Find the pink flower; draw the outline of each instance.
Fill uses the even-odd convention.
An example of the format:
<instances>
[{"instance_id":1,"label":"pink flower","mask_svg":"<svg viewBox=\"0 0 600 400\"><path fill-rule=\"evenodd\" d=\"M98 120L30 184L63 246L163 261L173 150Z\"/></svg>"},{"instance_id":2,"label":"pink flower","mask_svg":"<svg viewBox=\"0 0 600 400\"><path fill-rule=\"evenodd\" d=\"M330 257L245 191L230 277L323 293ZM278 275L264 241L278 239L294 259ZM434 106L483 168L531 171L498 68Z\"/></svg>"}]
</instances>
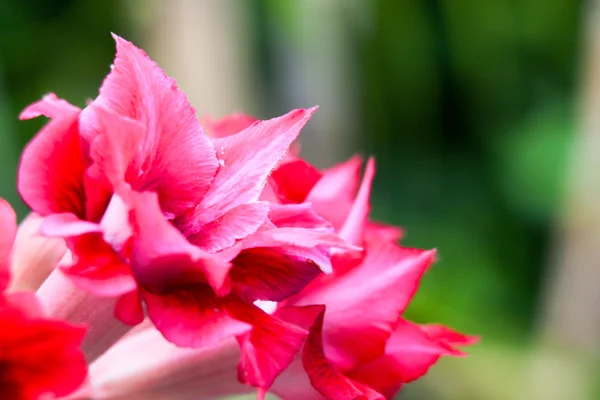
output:
<instances>
[{"instance_id":1,"label":"pink flower","mask_svg":"<svg viewBox=\"0 0 600 400\"><path fill-rule=\"evenodd\" d=\"M112 318L131 326L141 322L146 314L166 339L181 347L212 347L228 337L237 337L242 350L242 379L250 385L267 388L299 351L309 331L270 315L253 304L257 300L282 301L294 295L324 271L330 270L331 249L353 249L318 218L310 223L297 224L313 211L306 209L283 215L260 197L270 172L280 161L316 108L295 110L279 118L253 122L237 134L213 138L206 136L185 96L143 51L117 36L117 57L95 100L82 111L51 94L26 109L20 117L24 119L45 115L51 119L24 151L18 178L19 192L34 211L45 217L41 230L48 235L66 238L74 261L65 264L44 283L37 293L54 315L91 325L83 347L89 362L94 360L130 329ZM109 300L99 303L98 296Z\"/></svg>"},{"instance_id":2,"label":"pink flower","mask_svg":"<svg viewBox=\"0 0 600 400\"><path fill-rule=\"evenodd\" d=\"M63 396L70 394L82 384L87 375L87 366L83 355L79 347L85 333L85 328L45 317L33 293L29 292L6 293L10 278L10 267L13 254L13 243L17 230L15 214L12 209L4 200L0 199L0 382L0 397L17 400L36 400L48 395Z\"/></svg>"},{"instance_id":3,"label":"pink flower","mask_svg":"<svg viewBox=\"0 0 600 400\"><path fill-rule=\"evenodd\" d=\"M235 343L226 340L209 350L174 349L165 344L153 329L147 329L124 339L92 365L90 377L95 396L100 399L121 395L142 399L198 399L219 397L248 391L238 380L260 388L259 398L268 390L285 400L306 399L390 399L406 383L421 377L443 355L460 356L464 354L457 347L475 343L477 338L464 335L440 325L418 325L403 319L402 314L416 291L422 276L434 260L435 252L401 247L396 243L401 233L399 229L368 221L369 194L374 172L373 160L368 161L363 182L359 182L359 160L355 158L323 173L301 160L294 160L280 165L270 178L273 191L287 207L304 202L310 193L318 193L318 182L324 178L338 189L346 215L341 216L325 196L312 198L319 199L323 217L328 214L340 219L336 224L341 235L362 245L365 250L352 253L338 253L332 259L332 274L319 276L297 294L280 301L261 305L273 316L292 325L305 336L301 351L289 353L293 360L273 381L253 372L252 367L260 366L259 371L269 370L265 366L279 356L250 358L244 352L236 371L236 363L240 353ZM297 171L296 180L310 179L312 184L300 185L306 192L293 191L293 196L280 184L285 177L293 182L293 171ZM112 366L125 364L122 360L136 353L134 364L115 370ZM143 355L149 346L157 350L156 357Z\"/></svg>"}]
</instances>

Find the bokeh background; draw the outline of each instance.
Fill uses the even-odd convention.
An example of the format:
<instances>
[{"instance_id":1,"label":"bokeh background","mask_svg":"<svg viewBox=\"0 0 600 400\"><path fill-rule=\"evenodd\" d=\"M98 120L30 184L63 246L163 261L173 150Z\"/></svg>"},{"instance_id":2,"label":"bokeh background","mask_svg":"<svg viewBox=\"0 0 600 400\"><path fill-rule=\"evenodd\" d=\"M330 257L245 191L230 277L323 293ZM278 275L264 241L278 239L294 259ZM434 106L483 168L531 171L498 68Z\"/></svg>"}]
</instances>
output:
<instances>
[{"instance_id":1,"label":"bokeh background","mask_svg":"<svg viewBox=\"0 0 600 400\"><path fill-rule=\"evenodd\" d=\"M358 153L376 156L377 171L373 197L373 217L406 228L405 245L439 249L440 260L427 275L407 314L417 322L442 322L483 338L466 359L445 359L422 381L409 385L399 398L416 400L599 399L600 290L600 120L600 50L595 1L555 0L271 0L0 0L0 195L13 203L22 217L26 212L15 191L15 175L20 151L44 121L19 122L16 115L28 104L50 91L80 106L94 96L114 57L114 44L109 33L114 31L141 46L179 83L201 115L220 116L239 110L267 119L296 107L322 106L302 134L303 156L324 168Z\"/></svg>"}]
</instances>

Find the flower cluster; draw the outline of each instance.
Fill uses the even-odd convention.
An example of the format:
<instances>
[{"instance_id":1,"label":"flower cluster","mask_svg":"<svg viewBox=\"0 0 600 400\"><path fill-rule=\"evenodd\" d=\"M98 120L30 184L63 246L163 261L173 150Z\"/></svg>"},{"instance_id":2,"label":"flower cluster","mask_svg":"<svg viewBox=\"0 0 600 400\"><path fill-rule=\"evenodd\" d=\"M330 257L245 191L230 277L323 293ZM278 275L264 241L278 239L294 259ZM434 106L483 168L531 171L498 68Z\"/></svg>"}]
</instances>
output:
<instances>
[{"instance_id":1,"label":"flower cluster","mask_svg":"<svg viewBox=\"0 0 600 400\"><path fill-rule=\"evenodd\" d=\"M23 111L21 120L44 116L50 119L24 150L18 173L18 191L34 213L20 228L29 238L13 243L17 231L14 214L7 204L0 203L0 291L0 397L20 400L44 398L48 395L77 399L202 399L255 391L260 399L270 392L284 399L389 399L406 383L421 377L442 355L463 355L457 347L476 341L440 325L417 325L401 317L436 253L399 246L402 230L369 220L369 194L375 170L373 159L368 160L361 180L363 161L359 156L322 172L299 157L295 139L317 108L295 110L278 118L262 121L240 114L200 123L186 97L156 64L130 42L115 36L118 53L97 97L82 110L50 93Z\"/></svg>"}]
</instances>

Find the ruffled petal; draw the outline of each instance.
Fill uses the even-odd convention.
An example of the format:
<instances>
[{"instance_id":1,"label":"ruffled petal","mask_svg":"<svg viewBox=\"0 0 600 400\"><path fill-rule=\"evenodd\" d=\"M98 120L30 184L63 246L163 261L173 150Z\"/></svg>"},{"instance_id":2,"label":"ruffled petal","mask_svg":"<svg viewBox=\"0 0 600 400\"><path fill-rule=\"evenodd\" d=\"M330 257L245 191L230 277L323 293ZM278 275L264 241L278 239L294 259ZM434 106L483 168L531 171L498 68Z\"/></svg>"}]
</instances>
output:
<instances>
[{"instance_id":1,"label":"ruffled petal","mask_svg":"<svg viewBox=\"0 0 600 400\"><path fill-rule=\"evenodd\" d=\"M145 291L142 295L147 307L147 314L166 339L178 346L198 348L213 346L229 337L242 334L251 329L251 325L233 318L224 310L229 298L217 298L214 292L208 285L198 284L163 293L153 293Z\"/></svg>"},{"instance_id":2,"label":"ruffled petal","mask_svg":"<svg viewBox=\"0 0 600 400\"><path fill-rule=\"evenodd\" d=\"M421 277L433 260L435 252L401 248L392 244L372 243L367 246L367 255L362 264L343 275L337 277L299 297L294 302L299 305L312 304L325 304L327 308L323 335L327 357L344 370L352 369L358 364L383 356L386 343L394 329L398 316L406 307L417 289Z\"/></svg>"},{"instance_id":3,"label":"ruffled petal","mask_svg":"<svg viewBox=\"0 0 600 400\"><path fill-rule=\"evenodd\" d=\"M189 241L203 250L212 253L232 246L237 240L242 239L254 233L264 224L268 217L269 213L269 204L265 202L257 202L253 203L240 205L228 211L220 218L210 222L202 227L200 231L193 235L188 237Z\"/></svg>"},{"instance_id":4,"label":"ruffled petal","mask_svg":"<svg viewBox=\"0 0 600 400\"><path fill-rule=\"evenodd\" d=\"M136 289L137 285L132 273L126 261L105 242L99 234L87 234L72 241L72 249L74 260L72 265L61 266L62 272L66 275L79 287L95 295L103 297L116 297Z\"/></svg>"},{"instance_id":5,"label":"ruffled petal","mask_svg":"<svg viewBox=\"0 0 600 400\"><path fill-rule=\"evenodd\" d=\"M254 325L252 330L238 338L242 354L238 368L238 378L242 382L264 390L269 389L279 374L288 367L303 345L308 333L307 329L298 325L270 315L254 306L241 303L229 305L228 310L232 316ZM323 308L316 306L295 307L288 310L286 314L301 314L294 317L298 319L313 321L318 313Z\"/></svg>"},{"instance_id":6,"label":"ruffled petal","mask_svg":"<svg viewBox=\"0 0 600 400\"><path fill-rule=\"evenodd\" d=\"M282 204L270 203L270 209L269 218L274 225L278 227L292 227L332 231L333 229L331 223L317 214L310 203L294 204Z\"/></svg>"},{"instance_id":7,"label":"ruffled petal","mask_svg":"<svg viewBox=\"0 0 600 400\"><path fill-rule=\"evenodd\" d=\"M377 359L363 365L347 373L350 377L383 393L390 399L398 391L403 384L416 380L425 374L431 366L435 364L442 355L460 356L464 354L460 351L446 343L444 338L451 338L457 341L454 345L463 345L472 343L474 339L453 331L437 328L433 329L441 336L438 338L429 336L424 328L401 318L398 323L386 346L385 355Z\"/></svg>"},{"instance_id":8,"label":"ruffled petal","mask_svg":"<svg viewBox=\"0 0 600 400\"><path fill-rule=\"evenodd\" d=\"M145 192L143 193L132 193L132 202L133 206L132 223L135 232L131 244L131 265L136 279L140 285L149 290L157 292L164 292L182 285L207 282L221 295L228 291L227 275L231 264L226 260L214 257L188 242L186 238L167 220L160 210L156 193Z\"/></svg>"},{"instance_id":9,"label":"ruffled petal","mask_svg":"<svg viewBox=\"0 0 600 400\"><path fill-rule=\"evenodd\" d=\"M326 398L330 399L347 400L384 400L383 396L372 389L345 376L333 365L330 362L325 355L322 335L324 312L321 312L317 317L314 324L310 327L310 333L306 341L303 352L302 357L303 364L313 387Z\"/></svg>"},{"instance_id":10,"label":"ruffled petal","mask_svg":"<svg viewBox=\"0 0 600 400\"><path fill-rule=\"evenodd\" d=\"M165 74L144 52L120 37L115 36L117 52L112 71L105 80L100 90L100 94L91 107L86 108L82 116L81 129L86 137L94 137L103 131L102 126L94 113L98 106L124 117L137 121L145 127L145 134L142 142L138 146L139 176L133 187L138 190L152 190L158 193L163 211L177 216L187 209L196 205L209 188L218 166L214 148L196 118L194 110L185 96L177 87L174 81Z\"/></svg>"},{"instance_id":11,"label":"ruffled petal","mask_svg":"<svg viewBox=\"0 0 600 400\"><path fill-rule=\"evenodd\" d=\"M239 205L256 201L259 197L265 185L267 178L316 109L316 108L295 110L281 117L265 121L259 121L237 134L214 140L218 158L221 165L210 189L195 210L185 217L180 226L185 234L189 236L199 231L203 226L221 217L229 210Z\"/></svg>"},{"instance_id":12,"label":"ruffled petal","mask_svg":"<svg viewBox=\"0 0 600 400\"><path fill-rule=\"evenodd\" d=\"M85 198L83 184L83 179L85 167L77 121L80 111L77 107L71 105L65 101L57 98L54 94L47 94L42 100L27 107L20 115L21 120L28 119L43 115L51 119L40 131L25 148L22 155L18 173L18 190L25 202L36 212L43 216L54 213L69 212L74 214L81 218L85 218Z\"/></svg>"}]
</instances>

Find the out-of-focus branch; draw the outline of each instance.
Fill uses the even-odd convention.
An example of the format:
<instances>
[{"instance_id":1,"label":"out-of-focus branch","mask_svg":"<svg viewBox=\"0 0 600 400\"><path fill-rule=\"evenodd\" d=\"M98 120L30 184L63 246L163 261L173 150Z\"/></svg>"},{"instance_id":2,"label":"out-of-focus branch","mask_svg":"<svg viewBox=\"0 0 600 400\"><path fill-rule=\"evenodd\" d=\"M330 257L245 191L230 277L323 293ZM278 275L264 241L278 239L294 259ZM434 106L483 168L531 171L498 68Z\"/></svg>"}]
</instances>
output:
<instances>
[{"instance_id":1,"label":"out-of-focus branch","mask_svg":"<svg viewBox=\"0 0 600 400\"><path fill-rule=\"evenodd\" d=\"M543 300L538 346L531 365L531 375L528 375L530 392L523 395L528 399L592 399L600 352L600 2L594 1L588 4L586 12L581 80L578 129L573 148L570 174L566 187L564 207L557 226L551 264L553 268L549 275Z\"/></svg>"}]
</instances>

